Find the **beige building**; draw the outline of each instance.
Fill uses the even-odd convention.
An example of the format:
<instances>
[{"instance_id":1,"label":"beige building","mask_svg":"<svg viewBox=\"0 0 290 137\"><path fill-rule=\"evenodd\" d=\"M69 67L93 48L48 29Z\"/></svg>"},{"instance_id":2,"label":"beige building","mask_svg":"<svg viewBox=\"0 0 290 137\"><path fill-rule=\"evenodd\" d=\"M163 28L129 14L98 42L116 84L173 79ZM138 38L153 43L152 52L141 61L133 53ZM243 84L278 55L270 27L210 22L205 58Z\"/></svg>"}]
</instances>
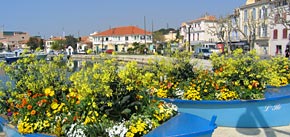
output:
<instances>
[{"instance_id":1,"label":"beige building","mask_svg":"<svg viewBox=\"0 0 290 137\"><path fill-rule=\"evenodd\" d=\"M165 42L169 42L175 40L176 38L177 33L173 31L168 32L170 33L164 35Z\"/></svg>"},{"instance_id":2,"label":"beige building","mask_svg":"<svg viewBox=\"0 0 290 137\"><path fill-rule=\"evenodd\" d=\"M187 45L190 44L190 50L194 49L194 46L197 45L205 43L213 43L218 41L218 40L217 36L213 34L208 31L212 26L216 26L217 20L215 16L206 15L202 17L191 21L182 23L180 31L180 35L184 37L183 42L183 43Z\"/></svg>"},{"instance_id":3,"label":"beige building","mask_svg":"<svg viewBox=\"0 0 290 137\"><path fill-rule=\"evenodd\" d=\"M270 27L269 22L269 18L268 18L270 10L269 6L270 4L269 0L247 0L246 4L235 10L238 11L239 15L238 19L239 23L238 24L238 28L243 32L239 35L241 40L248 41L250 46L248 48L252 49L256 49L258 53L259 54L263 55L264 54L269 54L269 29Z\"/></svg>"},{"instance_id":4,"label":"beige building","mask_svg":"<svg viewBox=\"0 0 290 137\"><path fill-rule=\"evenodd\" d=\"M5 48L8 48L8 45L11 50L13 50L19 48L27 48L26 42L27 43L30 37L30 36L27 32L13 31L4 31L1 36L1 35L0 33L0 37L2 37L0 40L0 42L2 42L5 46Z\"/></svg>"}]
</instances>

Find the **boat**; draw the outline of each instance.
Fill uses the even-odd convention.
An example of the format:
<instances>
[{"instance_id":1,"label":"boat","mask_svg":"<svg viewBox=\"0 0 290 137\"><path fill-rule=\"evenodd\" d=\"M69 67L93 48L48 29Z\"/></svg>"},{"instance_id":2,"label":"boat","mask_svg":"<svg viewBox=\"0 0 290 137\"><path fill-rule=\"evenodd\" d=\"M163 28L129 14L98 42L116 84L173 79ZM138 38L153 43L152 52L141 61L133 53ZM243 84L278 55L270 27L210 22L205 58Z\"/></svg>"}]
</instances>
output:
<instances>
[{"instance_id":1,"label":"boat","mask_svg":"<svg viewBox=\"0 0 290 137\"><path fill-rule=\"evenodd\" d=\"M210 121L195 115L190 114L186 113L180 113L174 117L170 119L147 134L143 137L191 137L211 137L214 131L217 126L215 124L216 116L212 116L212 118Z\"/></svg>"},{"instance_id":2,"label":"boat","mask_svg":"<svg viewBox=\"0 0 290 137\"><path fill-rule=\"evenodd\" d=\"M22 49L18 49L18 50L13 51L14 56L6 56L5 59L8 64L10 64L17 61L19 59L26 57L30 54L34 54L36 55L36 59L39 60L44 59L44 61L47 57L47 54L43 52L39 52L31 53L27 52L29 53L25 53L25 55L21 55L23 54L23 50Z\"/></svg>"},{"instance_id":3,"label":"boat","mask_svg":"<svg viewBox=\"0 0 290 137\"><path fill-rule=\"evenodd\" d=\"M290 85L285 86L277 88L278 87L267 87L265 93L265 98L256 100L234 100L230 101L210 100L197 101L189 100L175 99L163 98L161 99L167 102L172 103L178 106L178 111L180 112L193 114L209 120L213 114L217 116L216 124L219 126L229 127L244 128L263 128L281 126L286 126L290 124Z\"/></svg>"},{"instance_id":4,"label":"boat","mask_svg":"<svg viewBox=\"0 0 290 137\"><path fill-rule=\"evenodd\" d=\"M15 53L6 51L4 51L0 53L0 59L5 59L5 57L10 57L15 56Z\"/></svg>"}]
</instances>

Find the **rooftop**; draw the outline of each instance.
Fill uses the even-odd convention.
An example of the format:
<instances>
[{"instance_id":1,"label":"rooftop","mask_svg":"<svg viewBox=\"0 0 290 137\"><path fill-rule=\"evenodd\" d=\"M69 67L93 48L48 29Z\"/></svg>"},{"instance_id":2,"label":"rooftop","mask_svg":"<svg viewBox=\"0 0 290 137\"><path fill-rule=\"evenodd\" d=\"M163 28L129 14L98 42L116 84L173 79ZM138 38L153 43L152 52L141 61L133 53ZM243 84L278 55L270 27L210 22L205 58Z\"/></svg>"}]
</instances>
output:
<instances>
[{"instance_id":1,"label":"rooftop","mask_svg":"<svg viewBox=\"0 0 290 137\"><path fill-rule=\"evenodd\" d=\"M118 27L107 30L93 35L91 36L117 36L132 35L142 35L146 34L147 36L147 34L151 35L152 33L148 31L146 31L142 29L135 26L125 26L123 27Z\"/></svg>"}]
</instances>

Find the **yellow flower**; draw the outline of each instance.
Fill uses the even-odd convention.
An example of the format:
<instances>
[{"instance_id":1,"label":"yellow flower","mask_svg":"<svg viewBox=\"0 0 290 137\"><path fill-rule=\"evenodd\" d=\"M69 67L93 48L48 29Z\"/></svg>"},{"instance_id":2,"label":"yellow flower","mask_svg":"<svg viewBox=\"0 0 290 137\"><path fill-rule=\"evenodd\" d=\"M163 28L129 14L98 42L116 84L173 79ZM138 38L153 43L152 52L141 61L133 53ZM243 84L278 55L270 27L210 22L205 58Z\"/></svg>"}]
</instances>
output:
<instances>
[{"instance_id":1,"label":"yellow flower","mask_svg":"<svg viewBox=\"0 0 290 137\"><path fill-rule=\"evenodd\" d=\"M45 120L43 124L44 127L49 127L50 125L50 124L48 120Z\"/></svg>"},{"instance_id":2,"label":"yellow flower","mask_svg":"<svg viewBox=\"0 0 290 137\"><path fill-rule=\"evenodd\" d=\"M51 108L54 110L58 108L59 104L55 102L54 101L51 105Z\"/></svg>"},{"instance_id":3,"label":"yellow flower","mask_svg":"<svg viewBox=\"0 0 290 137\"><path fill-rule=\"evenodd\" d=\"M126 137L134 137L134 134L131 132L127 132L126 135Z\"/></svg>"},{"instance_id":4,"label":"yellow flower","mask_svg":"<svg viewBox=\"0 0 290 137\"><path fill-rule=\"evenodd\" d=\"M50 89L52 88L46 88L45 91L44 91L46 96L50 95L48 96L54 96L54 91Z\"/></svg>"}]
</instances>

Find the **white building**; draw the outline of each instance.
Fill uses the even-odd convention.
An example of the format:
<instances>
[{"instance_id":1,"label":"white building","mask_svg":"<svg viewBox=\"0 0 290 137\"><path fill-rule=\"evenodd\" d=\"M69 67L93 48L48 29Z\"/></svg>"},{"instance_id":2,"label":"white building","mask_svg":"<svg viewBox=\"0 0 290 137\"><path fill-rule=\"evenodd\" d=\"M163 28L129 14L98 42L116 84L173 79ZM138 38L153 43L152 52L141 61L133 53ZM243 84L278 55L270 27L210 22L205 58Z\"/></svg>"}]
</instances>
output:
<instances>
[{"instance_id":1,"label":"white building","mask_svg":"<svg viewBox=\"0 0 290 137\"><path fill-rule=\"evenodd\" d=\"M142 44L147 44L152 43L152 33L134 26L126 26L124 27L118 27L107 30L99 33L93 34L91 36L93 39L93 44L94 50L95 48L97 52L101 52L108 49L111 49L118 52L127 52L127 48L132 47L132 44L136 42Z\"/></svg>"},{"instance_id":2,"label":"white building","mask_svg":"<svg viewBox=\"0 0 290 137\"><path fill-rule=\"evenodd\" d=\"M56 37L50 36L52 37L46 40L45 41L45 49L46 53L49 53L53 50L51 48L54 42L60 40L65 40L65 38L61 37Z\"/></svg>"},{"instance_id":3,"label":"white building","mask_svg":"<svg viewBox=\"0 0 290 137\"><path fill-rule=\"evenodd\" d=\"M273 3L274 5L274 7L272 12L273 16L272 14L273 19L270 31L270 41L269 39L270 47L269 52L271 56L281 55L285 56L285 52L286 48L290 49L290 45L289 41L290 37L289 26L287 28L283 22L288 21L288 23L290 19L289 10L289 6L287 2L287 0L276 0L277 3Z\"/></svg>"},{"instance_id":4,"label":"white building","mask_svg":"<svg viewBox=\"0 0 290 137\"><path fill-rule=\"evenodd\" d=\"M208 31L210 27L215 26L216 26L217 21L215 16L213 16L205 15L205 16L192 21L182 23L180 31L180 35L184 37L183 42L191 45L191 50L193 49L194 45L211 42L217 42L218 40L217 36L213 34Z\"/></svg>"}]
</instances>

